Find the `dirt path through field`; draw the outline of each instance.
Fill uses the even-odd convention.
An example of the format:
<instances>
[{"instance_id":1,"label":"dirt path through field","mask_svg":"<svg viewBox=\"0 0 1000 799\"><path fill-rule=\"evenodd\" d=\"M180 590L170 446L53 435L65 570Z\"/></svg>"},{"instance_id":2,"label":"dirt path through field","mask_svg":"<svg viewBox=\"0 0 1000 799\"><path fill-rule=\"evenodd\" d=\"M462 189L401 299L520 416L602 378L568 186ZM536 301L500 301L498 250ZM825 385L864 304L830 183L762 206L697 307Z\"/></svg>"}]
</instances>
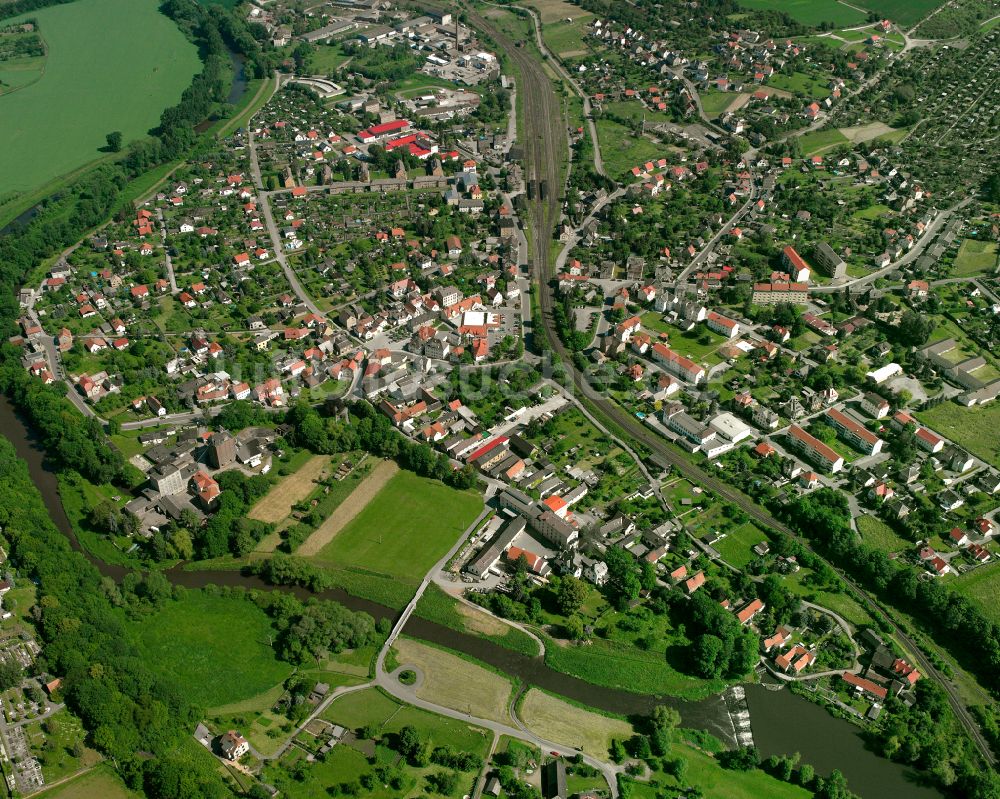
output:
<instances>
[{"instance_id":1,"label":"dirt path through field","mask_svg":"<svg viewBox=\"0 0 1000 799\"><path fill-rule=\"evenodd\" d=\"M371 472L316 530L297 549L295 555L306 557L316 554L335 537L338 532L358 515L399 469L395 461L382 460Z\"/></svg>"},{"instance_id":2,"label":"dirt path through field","mask_svg":"<svg viewBox=\"0 0 1000 799\"><path fill-rule=\"evenodd\" d=\"M316 455L311 458L297 471L285 477L276 485L254 506L248 516L249 518L270 523L277 523L289 515L294 504L306 498L315 486L315 481L321 478L325 467L330 464L330 457L325 455Z\"/></svg>"}]
</instances>

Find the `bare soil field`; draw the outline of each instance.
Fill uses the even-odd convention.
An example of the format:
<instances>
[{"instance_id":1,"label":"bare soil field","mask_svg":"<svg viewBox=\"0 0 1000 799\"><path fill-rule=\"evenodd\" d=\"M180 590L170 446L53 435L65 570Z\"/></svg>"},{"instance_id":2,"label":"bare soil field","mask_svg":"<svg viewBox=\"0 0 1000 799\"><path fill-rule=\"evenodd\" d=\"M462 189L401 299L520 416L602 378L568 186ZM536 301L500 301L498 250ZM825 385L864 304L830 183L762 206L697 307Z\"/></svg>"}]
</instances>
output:
<instances>
[{"instance_id":1,"label":"bare soil field","mask_svg":"<svg viewBox=\"0 0 1000 799\"><path fill-rule=\"evenodd\" d=\"M894 129L882 122L873 122L862 126L843 128L839 130L847 139L853 143L861 142L876 138L893 132Z\"/></svg>"},{"instance_id":2,"label":"bare soil field","mask_svg":"<svg viewBox=\"0 0 1000 799\"><path fill-rule=\"evenodd\" d=\"M249 518L269 523L278 523L289 515L294 504L306 498L315 486L315 482L322 478L324 470L330 463L330 456L316 455L311 458L296 472L285 477L266 494L250 511Z\"/></svg>"},{"instance_id":3,"label":"bare soil field","mask_svg":"<svg viewBox=\"0 0 1000 799\"><path fill-rule=\"evenodd\" d=\"M318 528L302 544L296 551L297 555L304 557L315 555L335 537L337 533L359 514L400 469L394 461L383 461L377 464L373 470Z\"/></svg>"}]
</instances>

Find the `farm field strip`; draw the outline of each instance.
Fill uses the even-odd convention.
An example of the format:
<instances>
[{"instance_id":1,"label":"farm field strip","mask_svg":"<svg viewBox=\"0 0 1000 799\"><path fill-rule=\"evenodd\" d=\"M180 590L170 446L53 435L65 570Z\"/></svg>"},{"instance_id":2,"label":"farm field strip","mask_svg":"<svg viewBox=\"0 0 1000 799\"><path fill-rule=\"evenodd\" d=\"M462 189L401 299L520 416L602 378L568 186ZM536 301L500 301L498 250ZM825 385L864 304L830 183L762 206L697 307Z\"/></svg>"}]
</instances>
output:
<instances>
[{"instance_id":1,"label":"farm field strip","mask_svg":"<svg viewBox=\"0 0 1000 799\"><path fill-rule=\"evenodd\" d=\"M365 508L400 469L394 461L382 460L375 468L310 536L297 550L297 554L305 557L317 554L328 543Z\"/></svg>"},{"instance_id":2,"label":"farm field strip","mask_svg":"<svg viewBox=\"0 0 1000 799\"><path fill-rule=\"evenodd\" d=\"M328 456L317 455L312 457L297 471L285 477L264 496L251 510L248 518L270 523L277 523L289 515L293 506L307 496L321 477L330 460Z\"/></svg>"}]
</instances>

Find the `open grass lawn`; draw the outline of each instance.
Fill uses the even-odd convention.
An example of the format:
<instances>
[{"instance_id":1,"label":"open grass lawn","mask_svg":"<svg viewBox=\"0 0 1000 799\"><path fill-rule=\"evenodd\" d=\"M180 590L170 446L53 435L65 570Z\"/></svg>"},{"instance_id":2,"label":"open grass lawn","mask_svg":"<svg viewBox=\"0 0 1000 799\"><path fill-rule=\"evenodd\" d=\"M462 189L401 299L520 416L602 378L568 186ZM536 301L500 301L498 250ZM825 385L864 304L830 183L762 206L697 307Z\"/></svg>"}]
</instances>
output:
<instances>
[{"instance_id":1,"label":"open grass lawn","mask_svg":"<svg viewBox=\"0 0 1000 799\"><path fill-rule=\"evenodd\" d=\"M0 95L23 87L38 79L43 74L45 63L45 56L32 56L0 61Z\"/></svg>"},{"instance_id":2,"label":"open grass lawn","mask_svg":"<svg viewBox=\"0 0 1000 799\"><path fill-rule=\"evenodd\" d=\"M727 339L703 325L699 325L689 331L682 331L676 328L669 337L668 346L675 352L700 362L718 363L722 360L715 352Z\"/></svg>"},{"instance_id":3,"label":"open grass lawn","mask_svg":"<svg viewBox=\"0 0 1000 799\"><path fill-rule=\"evenodd\" d=\"M682 673L671 665L670 659L684 660L689 644L678 641L662 648L644 650L633 644L596 638L589 645L575 646L547 639L545 661L551 668L577 677L593 684L658 695L668 695L694 699L720 692L726 686L722 680L708 681Z\"/></svg>"},{"instance_id":4,"label":"open grass lawn","mask_svg":"<svg viewBox=\"0 0 1000 799\"><path fill-rule=\"evenodd\" d=\"M977 603L982 611L996 624L1000 624L1000 562L994 562L977 568L951 581L951 587L960 593L964 594Z\"/></svg>"},{"instance_id":5,"label":"open grass lawn","mask_svg":"<svg viewBox=\"0 0 1000 799\"><path fill-rule=\"evenodd\" d=\"M973 454L995 466L1000 466L1000 403L995 402L982 407L965 408L954 403L946 401L931 409L917 412L916 416L933 429L968 450Z\"/></svg>"},{"instance_id":6,"label":"open grass lawn","mask_svg":"<svg viewBox=\"0 0 1000 799\"><path fill-rule=\"evenodd\" d=\"M806 25L816 26L824 22L830 22L837 26L857 25L865 22L865 15L856 9L832 0L740 0L740 5L748 9L761 10L778 10L784 12L797 21Z\"/></svg>"},{"instance_id":7,"label":"open grass lawn","mask_svg":"<svg viewBox=\"0 0 1000 799\"><path fill-rule=\"evenodd\" d=\"M212 707L238 701L261 693L284 681L293 670L292 666L277 659L268 640L274 636L270 621L265 614L250 602L239 598L213 597L201 592L189 591L178 601L171 600L159 611L129 625L134 635L140 653L152 669L181 688L193 703L205 707Z\"/></svg>"},{"instance_id":8,"label":"open grass lawn","mask_svg":"<svg viewBox=\"0 0 1000 799\"><path fill-rule=\"evenodd\" d=\"M849 140L838 130L834 128L807 133L800 137L799 141L803 155L810 156L832 148L838 145L844 144L848 144Z\"/></svg>"},{"instance_id":9,"label":"open grass lawn","mask_svg":"<svg viewBox=\"0 0 1000 799\"><path fill-rule=\"evenodd\" d=\"M728 532L725 538L718 541L713 545L720 553L726 561L740 570L757 557L751 548L755 545L767 540L767 537L758 527L748 522Z\"/></svg>"},{"instance_id":10,"label":"open grass lawn","mask_svg":"<svg viewBox=\"0 0 1000 799\"><path fill-rule=\"evenodd\" d=\"M733 93L723 92L716 89L710 89L700 93L701 104L706 114L710 117L717 116L727 109L734 101L738 95Z\"/></svg>"},{"instance_id":11,"label":"open grass lawn","mask_svg":"<svg viewBox=\"0 0 1000 799\"><path fill-rule=\"evenodd\" d=\"M458 539L459 535L471 524L483 507L481 496L473 491L459 492L437 481L421 477L409 471L401 471L395 475L364 509L335 536L314 558L335 570L351 570L359 574L379 576L401 583L406 587L416 586L432 566Z\"/></svg>"},{"instance_id":12,"label":"open grass lawn","mask_svg":"<svg viewBox=\"0 0 1000 799\"><path fill-rule=\"evenodd\" d=\"M187 41L173 22L158 11L156 0L80 0L74 3L36 10L27 15L37 19L49 49L44 77L30 86L0 98L0 169L3 191L29 191L102 155L107 132L121 130L126 142L143 136L157 124L162 108L175 103L200 67L195 47Z\"/></svg>"},{"instance_id":13,"label":"open grass lawn","mask_svg":"<svg viewBox=\"0 0 1000 799\"><path fill-rule=\"evenodd\" d=\"M825 80L813 76L804 72L796 71L788 74L777 73L769 81L769 85L774 88L786 90L807 99L817 99L827 96L829 91Z\"/></svg>"},{"instance_id":14,"label":"open grass lawn","mask_svg":"<svg viewBox=\"0 0 1000 799\"><path fill-rule=\"evenodd\" d=\"M310 62L313 72L320 74L327 74L331 73L340 67L349 57L343 51L339 44L319 44L314 46Z\"/></svg>"},{"instance_id":15,"label":"open grass lawn","mask_svg":"<svg viewBox=\"0 0 1000 799\"><path fill-rule=\"evenodd\" d=\"M654 311L647 311L640 316L642 327L647 331L658 333L664 332L669 334L678 332L678 328L672 325L665 320L660 312Z\"/></svg>"},{"instance_id":16,"label":"open grass lawn","mask_svg":"<svg viewBox=\"0 0 1000 799\"><path fill-rule=\"evenodd\" d=\"M504 723L510 723L508 704L512 687L509 679L471 661L445 650L408 638L399 638L393 648L400 665L417 667L423 676L423 682L414 689L419 698L481 718L489 719Z\"/></svg>"},{"instance_id":17,"label":"open grass lawn","mask_svg":"<svg viewBox=\"0 0 1000 799\"><path fill-rule=\"evenodd\" d=\"M635 138L627 127L608 119L598 119L596 123L606 169L611 177L622 178L635 166L662 157L664 148L643 137Z\"/></svg>"},{"instance_id":18,"label":"open grass lawn","mask_svg":"<svg viewBox=\"0 0 1000 799\"><path fill-rule=\"evenodd\" d=\"M872 625L873 621L865 609L847 593L834 593L826 591L819 591L803 582L811 573L809 569L802 568L797 572L786 576L784 580L786 587L794 594L805 597L817 604L827 608L839 614L848 621L857 626Z\"/></svg>"},{"instance_id":19,"label":"open grass lawn","mask_svg":"<svg viewBox=\"0 0 1000 799\"><path fill-rule=\"evenodd\" d=\"M964 276L987 272L991 273L995 271L998 263L998 245L994 242L981 241L973 239L966 239L962 243L955 260L952 272L953 276Z\"/></svg>"},{"instance_id":20,"label":"open grass lawn","mask_svg":"<svg viewBox=\"0 0 1000 799\"><path fill-rule=\"evenodd\" d=\"M627 722L582 709L536 688L531 688L524 696L518 709L518 716L530 730L543 738L565 746L578 748L588 754L601 760L607 761L612 738L629 739L634 733L632 725Z\"/></svg>"},{"instance_id":21,"label":"open grass lawn","mask_svg":"<svg viewBox=\"0 0 1000 799\"><path fill-rule=\"evenodd\" d=\"M880 218L891 213L891 209L887 206L882 204L876 204L867 208L856 211L852 216L855 218L868 221Z\"/></svg>"},{"instance_id":22,"label":"open grass lawn","mask_svg":"<svg viewBox=\"0 0 1000 799\"><path fill-rule=\"evenodd\" d=\"M856 518L856 524L865 543L887 553L895 552L912 547L912 543L896 534L888 524L873 516L864 515Z\"/></svg>"},{"instance_id":23,"label":"open grass lawn","mask_svg":"<svg viewBox=\"0 0 1000 799\"><path fill-rule=\"evenodd\" d=\"M547 47L558 55L578 52L586 49L585 40L589 21L593 19L593 15L577 9L577 13L569 17L565 17L551 23L543 25L542 34Z\"/></svg>"},{"instance_id":24,"label":"open grass lawn","mask_svg":"<svg viewBox=\"0 0 1000 799\"><path fill-rule=\"evenodd\" d=\"M139 795L129 790L114 773L109 766L102 765L78 777L60 785L34 795L43 799L94 799L98 797L102 799L138 799Z\"/></svg>"}]
</instances>

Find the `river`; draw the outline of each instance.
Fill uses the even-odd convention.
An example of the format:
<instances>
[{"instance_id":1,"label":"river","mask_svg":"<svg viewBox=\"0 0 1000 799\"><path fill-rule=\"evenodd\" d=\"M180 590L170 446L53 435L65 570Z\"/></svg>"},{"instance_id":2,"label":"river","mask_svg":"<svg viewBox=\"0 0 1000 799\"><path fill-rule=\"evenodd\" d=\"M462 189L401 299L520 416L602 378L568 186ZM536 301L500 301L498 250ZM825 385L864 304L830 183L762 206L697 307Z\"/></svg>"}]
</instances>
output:
<instances>
[{"instance_id":1,"label":"river","mask_svg":"<svg viewBox=\"0 0 1000 799\"><path fill-rule=\"evenodd\" d=\"M914 774L866 749L858 727L830 715L824 709L787 690L773 691L751 684L746 690L754 741L763 755L798 753L822 775L836 768L846 775L850 788L865 799L895 798L934 799L941 796L936 790L916 784ZM680 712L683 726L707 730L724 741L734 742L734 726L722 695L689 702L671 697L658 697L599 687L549 668L540 658L532 658L500 647L490 642L414 616L410 617L405 629L407 634L469 655L525 682L598 709L624 715L647 715L656 704L670 704ZM60 499L56 477L46 464L43 453L5 395L0 394L0 430L13 444L18 455L27 462L30 475L41 494L57 527L80 549ZM175 567L165 573L172 583L195 589L211 584L268 590L286 590L302 598L311 595L306 589L269 586L254 576L232 571L187 571ZM397 611L336 589L323 592L319 596L337 601L355 610L368 612L376 618L395 618ZM83 553L100 572L119 581L127 570L123 567L105 563Z\"/></svg>"},{"instance_id":2,"label":"river","mask_svg":"<svg viewBox=\"0 0 1000 799\"><path fill-rule=\"evenodd\" d=\"M230 49L229 54L231 60L233 72L232 80L226 103L232 106L237 105L242 99L248 87L249 83L246 73L244 56ZM200 134L208 130L218 121L218 117L214 114L195 126L195 132Z\"/></svg>"}]
</instances>

